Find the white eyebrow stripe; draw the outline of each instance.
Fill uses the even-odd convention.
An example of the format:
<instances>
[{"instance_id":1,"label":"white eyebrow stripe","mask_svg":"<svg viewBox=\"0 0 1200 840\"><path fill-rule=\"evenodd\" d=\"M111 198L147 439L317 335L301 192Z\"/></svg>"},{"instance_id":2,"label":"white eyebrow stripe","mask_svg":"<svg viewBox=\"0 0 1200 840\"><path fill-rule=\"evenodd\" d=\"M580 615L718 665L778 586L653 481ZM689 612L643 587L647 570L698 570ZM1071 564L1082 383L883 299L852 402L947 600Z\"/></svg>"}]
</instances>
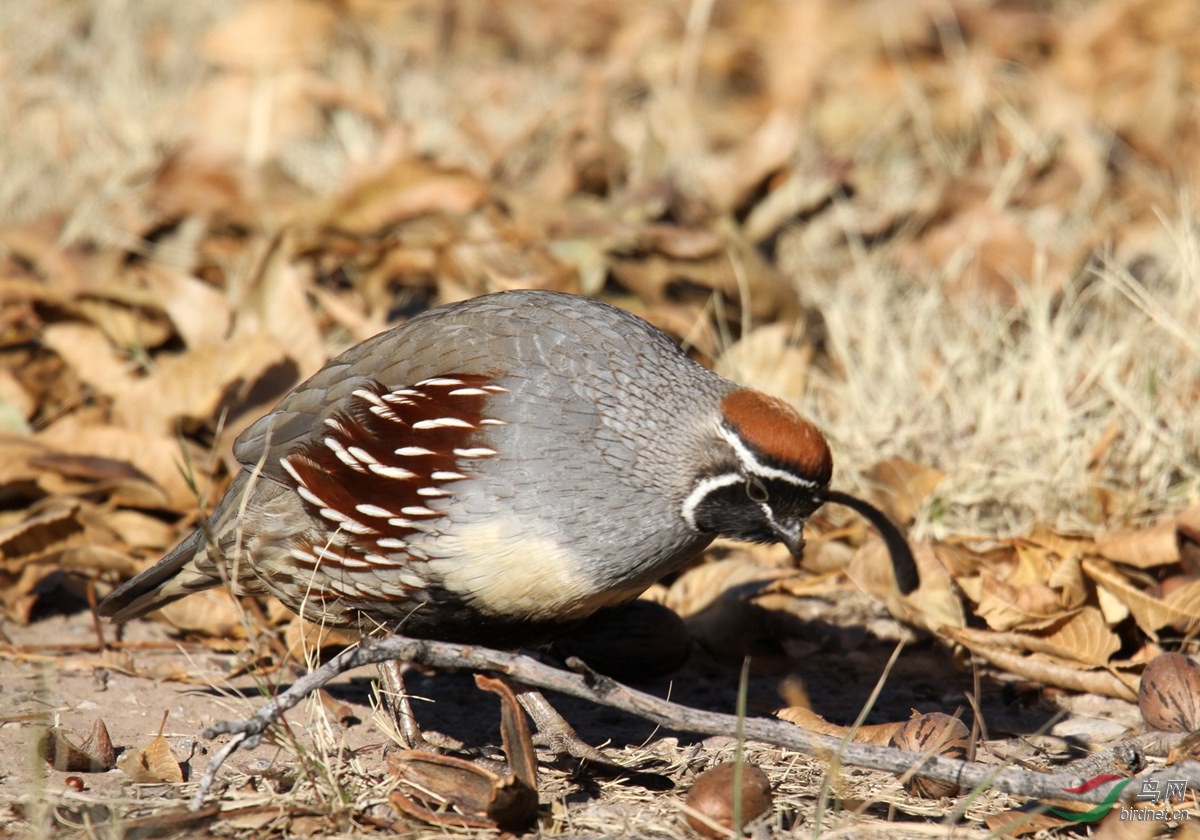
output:
<instances>
[{"instance_id":1,"label":"white eyebrow stripe","mask_svg":"<svg viewBox=\"0 0 1200 840\"><path fill-rule=\"evenodd\" d=\"M817 482L787 471L768 466L759 461L738 435L722 423L718 429L723 438L727 441L734 450L739 459L748 472L763 478L779 480L797 486L813 489L819 487Z\"/></svg>"},{"instance_id":2,"label":"white eyebrow stripe","mask_svg":"<svg viewBox=\"0 0 1200 840\"><path fill-rule=\"evenodd\" d=\"M695 513L696 509L703 499L716 490L743 481L743 477L737 473L725 473L720 475L710 476L697 483L685 501L681 509L681 515L690 527L695 531L699 531L695 521Z\"/></svg>"}]
</instances>

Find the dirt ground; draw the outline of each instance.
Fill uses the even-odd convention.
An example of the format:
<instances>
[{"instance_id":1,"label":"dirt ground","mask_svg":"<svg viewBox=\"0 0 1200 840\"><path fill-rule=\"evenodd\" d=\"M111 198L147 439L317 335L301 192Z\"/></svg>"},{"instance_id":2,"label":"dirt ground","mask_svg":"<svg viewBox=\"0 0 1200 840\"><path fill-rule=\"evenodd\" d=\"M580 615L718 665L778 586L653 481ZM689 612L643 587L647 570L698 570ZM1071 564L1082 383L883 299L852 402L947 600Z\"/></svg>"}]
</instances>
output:
<instances>
[{"instance_id":1,"label":"dirt ground","mask_svg":"<svg viewBox=\"0 0 1200 840\"><path fill-rule=\"evenodd\" d=\"M388 825L397 818L386 805L385 749L392 749L386 719L372 707L374 667L352 670L329 686L327 703L311 699L285 716L295 744L268 744L234 754L215 787L235 816L184 818L181 814L213 752L225 739L205 742L199 733L217 721L245 717L258 709L265 694L289 684L286 672L226 679L244 653L219 653L204 644L183 641L159 622L132 622L118 634L126 649L102 654L80 650L96 638L89 612L70 612L3 629L21 657L7 656L2 664L3 738L10 760L0 777L0 802L8 802L0 819L17 835L86 830L87 824L150 817L170 837L211 830L223 835L268 830L286 835L339 835L373 817ZM547 812L569 807L572 835L628 833L683 834L681 799L698 771L731 756L734 738L671 733L622 711L552 694L551 699L587 742L602 746L615 763L661 777L666 792L618 784L567 759L544 756L540 797ZM878 606L860 597L814 609L813 633L788 657L768 657L749 682L748 705L751 715L769 714L782 705L782 678L803 681L814 710L830 721L850 724L865 704L902 631ZM1136 706L1112 700L1077 708L1036 699L1011 678L982 672L978 686L980 708L990 725L991 750L1014 749L1039 764L1045 754L1079 758L1092 746L1138 730ZM118 752L133 752L154 737L168 712L164 736L189 776L185 785L133 784L122 769L90 774L54 770L41 758L36 744L49 725L61 727L81 744L96 720L103 720ZM903 721L913 709L963 709L975 678L942 646L927 638L909 641L866 722ZM833 782L837 795L821 816L825 829L872 833L871 821L884 819L895 836L927 836L926 819L944 814L951 802L908 797L888 774L845 767ZM424 729L496 755L499 714L495 699L476 690L468 674L435 674L409 670L408 685ZM818 759L750 743L747 755L769 771L776 786L776 810L759 831L813 831L827 766ZM637 686L695 708L733 712L738 668L697 649L682 670ZM332 807L322 771L337 775L346 808ZM988 793L967 811L978 814L1003 808L1008 798ZM163 672L186 673L186 682L154 679ZM82 791L68 786L70 776L84 780ZM283 802L270 794L276 787L289 791Z\"/></svg>"}]
</instances>

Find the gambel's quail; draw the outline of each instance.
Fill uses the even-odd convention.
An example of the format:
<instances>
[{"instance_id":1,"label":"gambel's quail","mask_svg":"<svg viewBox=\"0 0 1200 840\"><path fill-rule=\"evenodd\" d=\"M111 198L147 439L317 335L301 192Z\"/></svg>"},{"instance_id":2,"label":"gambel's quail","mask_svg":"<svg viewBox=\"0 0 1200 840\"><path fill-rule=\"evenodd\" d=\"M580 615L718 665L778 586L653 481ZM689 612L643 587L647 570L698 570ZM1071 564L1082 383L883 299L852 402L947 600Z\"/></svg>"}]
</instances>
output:
<instances>
[{"instance_id":1,"label":"gambel's quail","mask_svg":"<svg viewBox=\"0 0 1200 840\"><path fill-rule=\"evenodd\" d=\"M763 543L780 542L799 555L805 521L825 500L848 504L869 516L888 539L902 591L916 587L916 571L902 538L876 510L829 488L832 466L828 445L816 427L779 399L739 386L692 361L662 332L624 310L584 297L541 291L511 291L433 309L347 350L294 390L238 438L233 451L242 468L208 522L152 567L121 586L99 605L100 614L121 622L226 581L236 595L272 595L305 618L324 625L497 647L518 647L549 641L602 608L623 604L695 556L717 536Z\"/></svg>"}]
</instances>

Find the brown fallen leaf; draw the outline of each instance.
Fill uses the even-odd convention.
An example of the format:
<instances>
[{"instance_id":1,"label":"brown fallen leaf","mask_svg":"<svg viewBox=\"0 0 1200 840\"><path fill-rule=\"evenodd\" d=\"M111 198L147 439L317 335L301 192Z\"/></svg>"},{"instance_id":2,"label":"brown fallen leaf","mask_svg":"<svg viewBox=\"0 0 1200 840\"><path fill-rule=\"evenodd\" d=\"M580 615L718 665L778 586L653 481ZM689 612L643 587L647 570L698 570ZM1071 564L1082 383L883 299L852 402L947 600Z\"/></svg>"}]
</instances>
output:
<instances>
[{"instance_id":1,"label":"brown fallen leaf","mask_svg":"<svg viewBox=\"0 0 1200 840\"><path fill-rule=\"evenodd\" d=\"M872 533L857 551L846 572L848 577L865 592L881 600L895 617L936 633L943 627L962 627L967 623L963 605L935 546L927 543L910 544L920 577L920 586L907 596L902 596L897 587L890 557L884 541Z\"/></svg>"},{"instance_id":2,"label":"brown fallen leaf","mask_svg":"<svg viewBox=\"0 0 1200 840\"><path fill-rule=\"evenodd\" d=\"M899 456L895 456L876 463L865 475L875 491L873 498L891 519L901 525L910 523L919 509L945 477L944 472Z\"/></svg>"},{"instance_id":3,"label":"brown fallen leaf","mask_svg":"<svg viewBox=\"0 0 1200 840\"><path fill-rule=\"evenodd\" d=\"M990 663L1012 674L1050 685L1083 693L1093 693L1130 701L1137 699L1136 679L1117 670L1108 671L1084 669L1065 661L1052 659L1040 654L1028 655L1022 652L1031 643L1029 634L1005 633L969 628L946 628L941 632L951 640L957 642Z\"/></svg>"},{"instance_id":4,"label":"brown fallen leaf","mask_svg":"<svg viewBox=\"0 0 1200 840\"><path fill-rule=\"evenodd\" d=\"M163 733L170 711L164 711L160 728L156 736L143 748L124 753L117 762L117 766L130 777L134 783L151 784L158 783L179 784L185 780L184 768L175 758Z\"/></svg>"},{"instance_id":5,"label":"brown fallen leaf","mask_svg":"<svg viewBox=\"0 0 1200 840\"><path fill-rule=\"evenodd\" d=\"M1174 516L1168 517L1147 528L1114 530L1096 537L1096 552L1105 559L1142 569L1149 569L1182 561L1180 539L1186 540L1186 532L1200 530L1200 506L1194 506Z\"/></svg>"},{"instance_id":6,"label":"brown fallen leaf","mask_svg":"<svg viewBox=\"0 0 1200 840\"><path fill-rule=\"evenodd\" d=\"M791 706L774 712L777 718L795 724L808 731L841 738L851 733L851 728L831 723L805 706ZM887 723L861 726L854 732L852 741L883 746L888 745L896 733L904 726L904 722L891 722Z\"/></svg>"},{"instance_id":7,"label":"brown fallen leaf","mask_svg":"<svg viewBox=\"0 0 1200 840\"><path fill-rule=\"evenodd\" d=\"M1152 638L1157 639L1157 631L1168 626L1179 628L1181 632L1188 633L1200 627L1200 581L1193 581L1177 588L1163 598L1158 598L1137 586L1112 564L1107 561L1089 558L1083 561L1083 570L1095 583L1127 608L1140 628Z\"/></svg>"}]
</instances>

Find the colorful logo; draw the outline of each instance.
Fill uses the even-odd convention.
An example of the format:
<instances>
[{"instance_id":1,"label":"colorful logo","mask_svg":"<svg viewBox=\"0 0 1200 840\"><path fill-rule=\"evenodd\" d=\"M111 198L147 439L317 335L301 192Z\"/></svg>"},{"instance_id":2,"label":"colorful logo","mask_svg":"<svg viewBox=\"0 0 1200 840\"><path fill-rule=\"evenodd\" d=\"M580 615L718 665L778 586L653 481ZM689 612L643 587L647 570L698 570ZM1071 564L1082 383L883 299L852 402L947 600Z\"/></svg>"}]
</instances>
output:
<instances>
[{"instance_id":1,"label":"colorful logo","mask_svg":"<svg viewBox=\"0 0 1200 840\"><path fill-rule=\"evenodd\" d=\"M1071 821L1083 823L1089 823L1100 819L1108 813L1126 786L1135 780L1114 774L1104 774L1092 778L1079 786L1071 788L1063 788L1064 792L1073 793L1084 793L1115 780L1120 780L1106 796L1103 801L1088 811L1080 813L1062 810L1048 806L1047 810L1058 816Z\"/></svg>"}]
</instances>

